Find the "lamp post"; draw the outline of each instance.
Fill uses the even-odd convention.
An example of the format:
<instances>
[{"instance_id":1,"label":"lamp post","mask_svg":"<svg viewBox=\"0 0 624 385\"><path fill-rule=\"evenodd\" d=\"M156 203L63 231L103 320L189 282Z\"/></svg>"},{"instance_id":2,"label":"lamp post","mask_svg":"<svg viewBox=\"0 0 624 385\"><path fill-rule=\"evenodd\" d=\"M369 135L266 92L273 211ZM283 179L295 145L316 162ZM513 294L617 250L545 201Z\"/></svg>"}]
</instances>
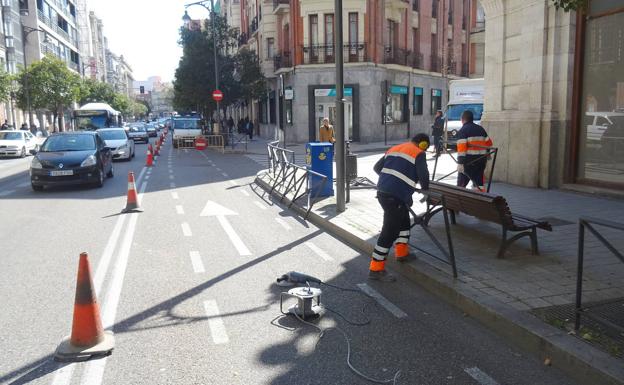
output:
<instances>
[{"instance_id":1,"label":"lamp post","mask_svg":"<svg viewBox=\"0 0 624 385\"><path fill-rule=\"evenodd\" d=\"M33 115L31 105L29 83L29 77L27 64L26 57L26 47L28 36L35 31L44 32L44 39L43 43L49 43L50 41L49 37L46 31L38 28L33 28L22 25L22 41L23 53L24 75L24 84L25 94L29 119L29 124L32 128L34 125Z\"/></svg>"},{"instance_id":2,"label":"lamp post","mask_svg":"<svg viewBox=\"0 0 624 385\"><path fill-rule=\"evenodd\" d=\"M214 56L215 78L215 89L219 89L219 77L218 58L217 54L216 33L216 27L214 5L214 0L209 0L210 7L207 6L208 1L204 0L198 2L190 3L185 5L185 13L182 19L186 25L192 20L188 14L187 9L191 6L198 5L203 7L210 12L210 17L212 26L213 36L213 52ZM217 121L216 125L217 129L217 132L220 132L219 123L220 125L220 102L216 100L217 112Z\"/></svg>"},{"instance_id":3,"label":"lamp post","mask_svg":"<svg viewBox=\"0 0 624 385\"><path fill-rule=\"evenodd\" d=\"M336 81L336 113L337 117L335 122L336 132L336 141L335 145L336 161L336 208L338 212L345 212L345 196L346 182L345 141L346 137L344 121L344 75L343 52L343 28L342 15L343 7L342 0L335 0L335 14L336 24L335 43Z\"/></svg>"}]
</instances>

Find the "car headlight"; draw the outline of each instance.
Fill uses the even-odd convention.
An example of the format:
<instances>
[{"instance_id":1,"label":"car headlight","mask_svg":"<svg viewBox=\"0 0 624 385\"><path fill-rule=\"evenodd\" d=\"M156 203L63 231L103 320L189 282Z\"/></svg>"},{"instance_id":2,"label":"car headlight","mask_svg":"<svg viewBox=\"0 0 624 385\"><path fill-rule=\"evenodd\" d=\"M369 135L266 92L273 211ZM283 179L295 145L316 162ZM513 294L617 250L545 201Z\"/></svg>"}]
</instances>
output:
<instances>
[{"instance_id":1,"label":"car headlight","mask_svg":"<svg viewBox=\"0 0 624 385\"><path fill-rule=\"evenodd\" d=\"M92 166L96 164L96 159L94 155L90 155L81 163L81 167L85 167Z\"/></svg>"},{"instance_id":2,"label":"car headlight","mask_svg":"<svg viewBox=\"0 0 624 385\"><path fill-rule=\"evenodd\" d=\"M127 143L125 144L124 144L117 148L119 149L116 149L120 151L124 150L127 150L129 147Z\"/></svg>"},{"instance_id":3,"label":"car headlight","mask_svg":"<svg viewBox=\"0 0 624 385\"><path fill-rule=\"evenodd\" d=\"M31 163L31 169L42 169L43 167L41 163L37 157L33 157L33 159Z\"/></svg>"}]
</instances>

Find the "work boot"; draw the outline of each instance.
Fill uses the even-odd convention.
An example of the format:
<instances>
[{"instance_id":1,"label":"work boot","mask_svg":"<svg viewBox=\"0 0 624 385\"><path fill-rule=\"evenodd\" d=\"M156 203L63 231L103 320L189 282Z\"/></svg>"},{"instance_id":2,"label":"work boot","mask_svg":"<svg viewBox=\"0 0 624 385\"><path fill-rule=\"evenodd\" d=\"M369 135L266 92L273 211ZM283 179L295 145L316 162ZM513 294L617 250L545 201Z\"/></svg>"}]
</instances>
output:
<instances>
[{"instance_id":1,"label":"work boot","mask_svg":"<svg viewBox=\"0 0 624 385\"><path fill-rule=\"evenodd\" d=\"M396 243L395 248L395 260L398 262L405 262L410 254L409 251L409 246L405 243Z\"/></svg>"},{"instance_id":2,"label":"work boot","mask_svg":"<svg viewBox=\"0 0 624 385\"><path fill-rule=\"evenodd\" d=\"M396 277L385 270L380 270L382 271L369 271L369 274L368 279L370 280L374 280L382 282L394 282L396 281Z\"/></svg>"}]
</instances>

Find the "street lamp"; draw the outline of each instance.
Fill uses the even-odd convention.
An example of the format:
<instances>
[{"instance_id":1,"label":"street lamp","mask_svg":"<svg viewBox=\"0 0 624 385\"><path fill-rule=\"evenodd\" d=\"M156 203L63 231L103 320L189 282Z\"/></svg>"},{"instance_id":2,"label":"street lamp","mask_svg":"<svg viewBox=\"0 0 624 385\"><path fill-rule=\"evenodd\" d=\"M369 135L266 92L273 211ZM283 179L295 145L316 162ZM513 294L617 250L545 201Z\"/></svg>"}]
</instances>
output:
<instances>
[{"instance_id":1,"label":"street lamp","mask_svg":"<svg viewBox=\"0 0 624 385\"><path fill-rule=\"evenodd\" d=\"M33 28L22 25L22 39L23 53L24 75L24 85L27 107L29 118L29 124L32 128L34 125L33 115L31 105L29 83L29 77L26 58L26 47L28 36L33 32L38 31L44 33L44 38L43 43L46 44L50 42L50 38L46 31L38 28Z\"/></svg>"},{"instance_id":2,"label":"street lamp","mask_svg":"<svg viewBox=\"0 0 624 385\"><path fill-rule=\"evenodd\" d=\"M185 13L182 19L186 27L190 23L191 19L188 14L187 9L191 6L198 5L203 7L210 12L210 17L212 26L213 34L213 52L214 56L215 78L215 89L219 90L219 77L218 58L217 54L216 33L216 27L214 5L214 0L209 0L210 7L207 6L208 0L196 1L198 2L190 3L185 5ZM220 102L216 100L217 112L217 120L216 124L217 132L220 132L220 114L221 116L220 107Z\"/></svg>"}]
</instances>

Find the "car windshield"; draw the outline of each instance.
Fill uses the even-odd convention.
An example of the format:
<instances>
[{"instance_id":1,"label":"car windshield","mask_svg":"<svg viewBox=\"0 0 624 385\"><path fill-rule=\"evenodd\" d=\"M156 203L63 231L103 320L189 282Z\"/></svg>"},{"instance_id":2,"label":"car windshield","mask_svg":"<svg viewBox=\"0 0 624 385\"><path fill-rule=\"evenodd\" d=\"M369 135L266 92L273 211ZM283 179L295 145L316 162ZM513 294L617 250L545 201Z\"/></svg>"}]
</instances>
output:
<instances>
[{"instance_id":1,"label":"car windshield","mask_svg":"<svg viewBox=\"0 0 624 385\"><path fill-rule=\"evenodd\" d=\"M22 133L20 132L0 132L0 140L22 140Z\"/></svg>"},{"instance_id":2,"label":"car windshield","mask_svg":"<svg viewBox=\"0 0 624 385\"><path fill-rule=\"evenodd\" d=\"M62 135L50 136L43 144L40 151L45 152L72 151L76 151L95 150L95 141L93 135L69 135Z\"/></svg>"},{"instance_id":3,"label":"car windshield","mask_svg":"<svg viewBox=\"0 0 624 385\"><path fill-rule=\"evenodd\" d=\"M108 130L104 131L99 131L100 136L105 140L122 140L127 139L126 135L124 130Z\"/></svg>"},{"instance_id":4,"label":"car windshield","mask_svg":"<svg viewBox=\"0 0 624 385\"><path fill-rule=\"evenodd\" d=\"M471 110L473 113L473 119L476 121L480 121L483 110L483 104L468 104L454 105L450 105L446 113L446 116L449 121L457 121L461 120L461 114L466 110Z\"/></svg>"},{"instance_id":5,"label":"car windshield","mask_svg":"<svg viewBox=\"0 0 624 385\"><path fill-rule=\"evenodd\" d=\"M194 119L177 119L173 121L173 128L176 129L197 129L198 127L198 120Z\"/></svg>"},{"instance_id":6,"label":"car windshield","mask_svg":"<svg viewBox=\"0 0 624 385\"><path fill-rule=\"evenodd\" d=\"M129 128L129 132L144 132L146 131L145 127L140 127L134 126L136 127L131 127Z\"/></svg>"}]
</instances>

